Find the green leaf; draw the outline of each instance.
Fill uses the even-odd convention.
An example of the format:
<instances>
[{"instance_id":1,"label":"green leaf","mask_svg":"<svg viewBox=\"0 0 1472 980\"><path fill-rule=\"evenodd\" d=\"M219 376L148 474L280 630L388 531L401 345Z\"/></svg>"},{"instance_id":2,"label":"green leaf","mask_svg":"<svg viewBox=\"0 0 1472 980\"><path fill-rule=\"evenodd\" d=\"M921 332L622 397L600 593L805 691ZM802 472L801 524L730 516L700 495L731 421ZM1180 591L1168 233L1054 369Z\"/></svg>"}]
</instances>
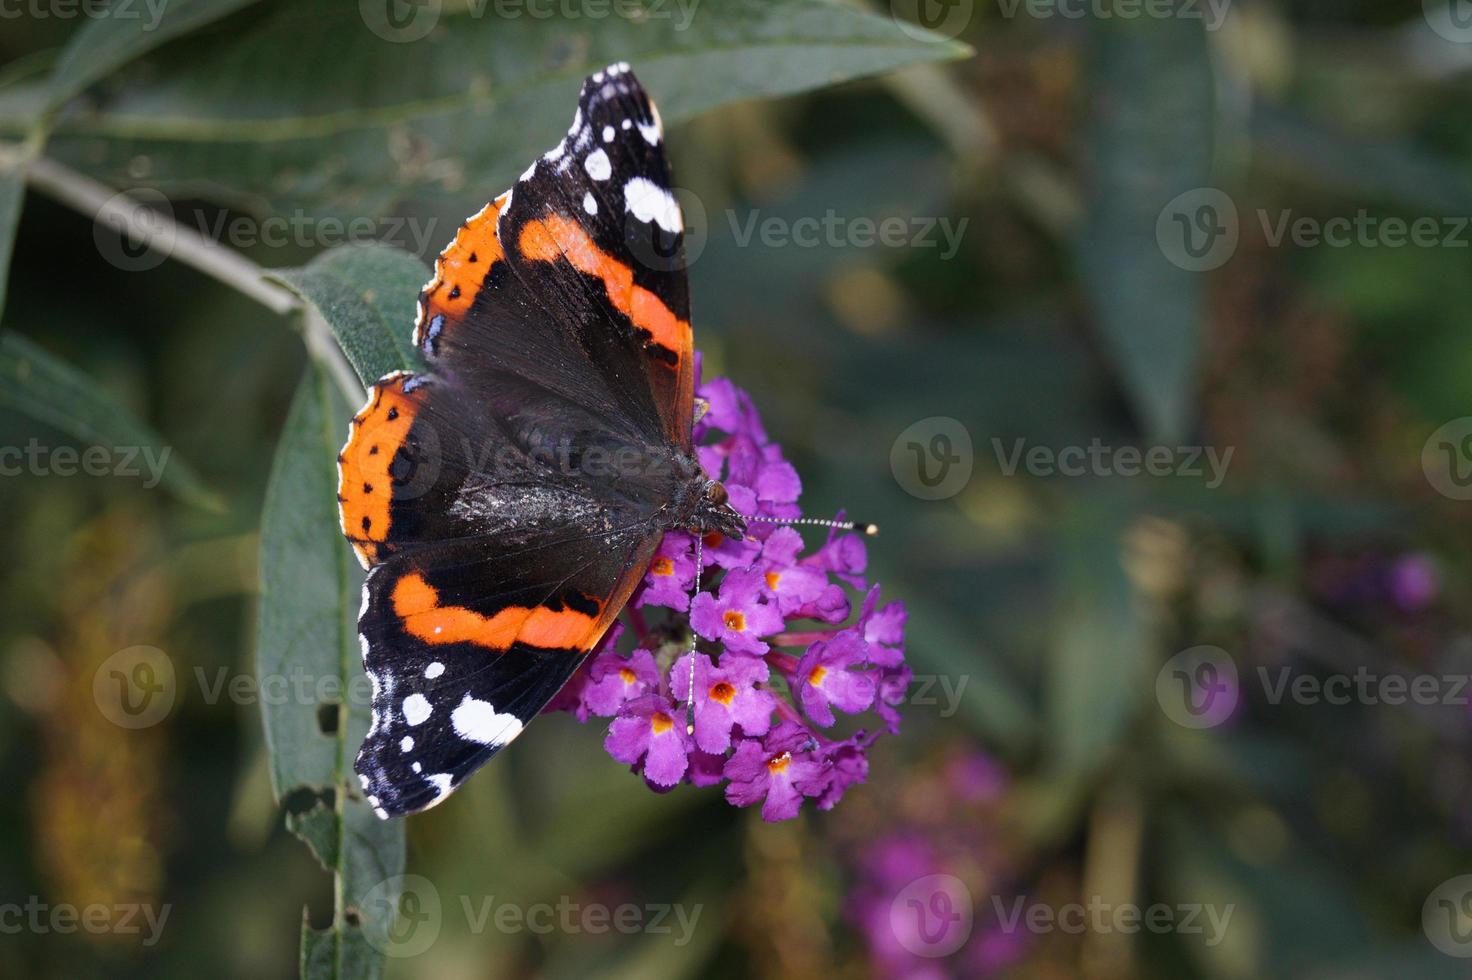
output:
<instances>
[{"instance_id":1,"label":"green leaf","mask_svg":"<svg viewBox=\"0 0 1472 980\"><path fill-rule=\"evenodd\" d=\"M109 447L137 447L161 465L161 483L185 503L217 511L224 509L220 500L162 438L105 395L94 381L13 332L0 332L0 404L51 426L84 443Z\"/></svg>"},{"instance_id":2,"label":"green leaf","mask_svg":"<svg viewBox=\"0 0 1472 980\"><path fill-rule=\"evenodd\" d=\"M34 157L37 144L31 140L21 144L0 144L0 316L4 316L9 268L24 199L27 165Z\"/></svg>"},{"instance_id":3,"label":"green leaf","mask_svg":"<svg viewBox=\"0 0 1472 980\"><path fill-rule=\"evenodd\" d=\"M1051 764L1058 775L1074 781L1088 776L1109 758L1121 741L1127 727L1154 688L1147 677L1151 656L1134 591L1121 564L1125 519L1111 507L1081 505L1070 516L1060 546L1058 577L1061 603L1047 681L1047 710Z\"/></svg>"},{"instance_id":4,"label":"green leaf","mask_svg":"<svg viewBox=\"0 0 1472 980\"><path fill-rule=\"evenodd\" d=\"M733 100L792 93L967 52L958 42L912 36L891 19L828 0L711 0L683 6L663 0L630 0L644 15L575 20L508 15L492 0L452 13L439 3L412 5L412 27L401 32L376 20L387 5L305 0L284 5L242 31L197 39L186 51L164 50L145 67L123 73L103 110L64 120L64 157L117 185L137 181L127 169L141 157L150 161L150 184L184 186L278 214L296 206L318 214L380 216L411 197L459 207L477 206L510 184L529 161L555 143L571 121L580 80L616 59L630 61L671 123ZM323 37L333 38L331 57L322 56Z\"/></svg>"},{"instance_id":5,"label":"green leaf","mask_svg":"<svg viewBox=\"0 0 1472 980\"><path fill-rule=\"evenodd\" d=\"M333 923L321 932L303 923L302 977L379 977L395 910L397 893L393 883L403 870L404 822L379 820L362 798L351 763L369 726L369 686L361 665L356 620L363 575L338 531L335 460L351 409L318 367L309 368L291 407L269 480L261 528L261 591L256 666L261 691L285 691L285 697L261 697L273 789L280 800L306 792L318 795L287 818L289 826L337 878Z\"/></svg>"},{"instance_id":6,"label":"green leaf","mask_svg":"<svg viewBox=\"0 0 1472 980\"><path fill-rule=\"evenodd\" d=\"M385 245L366 244L344 246L322 254L304 268L277 272L273 276L317 307L365 386L394 370L416 370L421 362L410 340L418 295L431 272L411 254Z\"/></svg>"},{"instance_id":7,"label":"green leaf","mask_svg":"<svg viewBox=\"0 0 1472 980\"><path fill-rule=\"evenodd\" d=\"M149 3L134 1L111 3L103 16L87 18L62 51L50 80L45 108L55 109L96 81L163 44L251 4L257 0L171 0Z\"/></svg>"},{"instance_id":8,"label":"green leaf","mask_svg":"<svg viewBox=\"0 0 1472 980\"><path fill-rule=\"evenodd\" d=\"M1174 264L1157 233L1166 207L1178 207L1184 217L1194 217L1201 206L1217 200L1206 191L1211 181L1214 91L1210 56L1200 22L1182 18L1096 21L1087 88L1090 94L1086 140L1092 170L1087 220L1078 244L1082 276L1110 357L1149 438L1167 442L1181 437L1192 423L1196 367L1202 331L1203 271ZM1177 226L1167 217L1164 232L1177 233ZM1219 240L1193 237L1193 246ZM1226 248L1227 238L1211 247Z\"/></svg>"}]
</instances>

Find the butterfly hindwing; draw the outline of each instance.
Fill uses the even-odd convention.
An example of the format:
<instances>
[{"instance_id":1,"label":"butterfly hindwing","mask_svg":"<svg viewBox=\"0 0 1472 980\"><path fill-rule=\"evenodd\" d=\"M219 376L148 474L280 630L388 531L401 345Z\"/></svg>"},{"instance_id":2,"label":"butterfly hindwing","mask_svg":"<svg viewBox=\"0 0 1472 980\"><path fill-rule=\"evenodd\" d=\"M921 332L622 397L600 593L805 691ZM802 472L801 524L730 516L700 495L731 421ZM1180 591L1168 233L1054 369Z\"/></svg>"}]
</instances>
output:
<instances>
[{"instance_id":1,"label":"butterfly hindwing","mask_svg":"<svg viewBox=\"0 0 1472 980\"><path fill-rule=\"evenodd\" d=\"M520 733L562 686L603 635L644 571L655 544L628 532L613 539L569 528L564 534L527 533L496 542L501 557L487 560L477 553L485 544L479 541L398 556L369 572L359 624L366 668L373 688L372 724L355 764L368 802L383 816L395 816L432 806Z\"/></svg>"}]
</instances>

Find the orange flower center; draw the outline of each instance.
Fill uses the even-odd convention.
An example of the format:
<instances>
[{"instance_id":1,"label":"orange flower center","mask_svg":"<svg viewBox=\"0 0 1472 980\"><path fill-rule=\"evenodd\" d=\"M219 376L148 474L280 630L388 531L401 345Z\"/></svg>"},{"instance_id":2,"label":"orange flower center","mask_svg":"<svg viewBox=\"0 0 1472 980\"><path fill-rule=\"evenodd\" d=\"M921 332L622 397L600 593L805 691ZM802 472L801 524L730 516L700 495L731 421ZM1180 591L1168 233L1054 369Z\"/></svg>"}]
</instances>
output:
<instances>
[{"instance_id":1,"label":"orange flower center","mask_svg":"<svg viewBox=\"0 0 1472 980\"><path fill-rule=\"evenodd\" d=\"M710 688L710 698L724 705L729 705L734 698L735 690L733 686L726 682L719 682Z\"/></svg>"},{"instance_id":2,"label":"orange flower center","mask_svg":"<svg viewBox=\"0 0 1472 980\"><path fill-rule=\"evenodd\" d=\"M768 571L765 576L765 580L768 588L774 590L777 588L781 578L781 573L774 571Z\"/></svg>"},{"instance_id":3,"label":"orange flower center","mask_svg":"<svg viewBox=\"0 0 1472 980\"><path fill-rule=\"evenodd\" d=\"M634 671L627 667L620 668L620 675L621 679L625 685L632 685L637 680L637 676Z\"/></svg>"},{"instance_id":4,"label":"orange flower center","mask_svg":"<svg viewBox=\"0 0 1472 980\"><path fill-rule=\"evenodd\" d=\"M768 762L769 772L776 774L785 771L789 766L791 759L790 753L785 752L780 755L773 758Z\"/></svg>"},{"instance_id":5,"label":"orange flower center","mask_svg":"<svg viewBox=\"0 0 1472 980\"><path fill-rule=\"evenodd\" d=\"M809 684L815 687L820 686L827 672L826 668L821 665L817 665L811 672L808 681Z\"/></svg>"},{"instance_id":6,"label":"orange flower center","mask_svg":"<svg viewBox=\"0 0 1472 980\"><path fill-rule=\"evenodd\" d=\"M723 622L728 629L739 632L744 631L746 626L744 614L737 610L729 610L723 614Z\"/></svg>"},{"instance_id":7,"label":"orange flower center","mask_svg":"<svg viewBox=\"0 0 1472 980\"><path fill-rule=\"evenodd\" d=\"M671 576L674 572L674 568L673 561L667 557L660 556L653 559L650 566L650 572L655 575L662 576Z\"/></svg>"},{"instance_id":8,"label":"orange flower center","mask_svg":"<svg viewBox=\"0 0 1472 980\"><path fill-rule=\"evenodd\" d=\"M651 728L654 734L658 735L666 732L673 727L673 721L667 713L661 711L657 711L651 715Z\"/></svg>"}]
</instances>

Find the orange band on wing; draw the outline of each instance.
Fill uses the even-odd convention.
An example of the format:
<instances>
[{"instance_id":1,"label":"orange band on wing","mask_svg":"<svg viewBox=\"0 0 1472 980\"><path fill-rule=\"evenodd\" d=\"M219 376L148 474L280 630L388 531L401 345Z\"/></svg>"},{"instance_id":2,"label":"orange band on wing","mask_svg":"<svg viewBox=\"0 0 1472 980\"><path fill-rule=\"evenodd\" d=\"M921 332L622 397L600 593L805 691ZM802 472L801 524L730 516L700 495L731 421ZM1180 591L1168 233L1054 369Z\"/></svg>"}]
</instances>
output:
<instances>
[{"instance_id":1,"label":"orange band on wing","mask_svg":"<svg viewBox=\"0 0 1472 980\"><path fill-rule=\"evenodd\" d=\"M509 606L488 617L467 608L441 605L437 591L419 574L411 572L393 586L392 601L395 614L412 636L431 644L471 643L492 649L507 650L515 641L542 648L588 649L601 636L600 617L569 609L555 610L542 606L533 607Z\"/></svg>"},{"instance_id":2,"label":"orange band on wing","mask_svg":"<svg viewBox=\"0 0 1472 980\"><path fill-rule=\"evenodd\" d=\"M445 314L457 318L462 317L469 309L487 273L494 262L505 257L497 233L498 215L506 200L504 193L465 222L452 241L440 254L435 264L434 276L421 292L419 302L419 316L415 342L419 342L419 329L437 314Z\"/></svg>"},{"instance_id":3,"label":"orange band on wing","mask_svg":"<svg viewBox=\"0 0 1472 980\"><path fill-rule=\"evenodd\" d=\"M647 331L653 341L677 356L689 346L690 324L676 317L658 295L633 283L633 269L602 251L578 222L556 214L529 222L522 229L518 245L522 254L530 260L552 262L563 256L580 272L598 277L603 281L608 298L618 310L628 316L637 328Z\"/></svg>"},{"instance_id":4,"label":"orange band on wing","mask_svg":"<svg viewBox=\"0 0 1472 980\"><path fill-rule=\"evenodd\" d=\"M372 387L368 404L352 418L348 440L338 458L338 497L342 533L348 538L365 569L377 561L380 545L387 540L390 529L390 507L393 487L392 466L398 451L406 442L417 408L416 399L402 389L411 377L402 371L381 379Z\"/></svg>"}]
</instances>

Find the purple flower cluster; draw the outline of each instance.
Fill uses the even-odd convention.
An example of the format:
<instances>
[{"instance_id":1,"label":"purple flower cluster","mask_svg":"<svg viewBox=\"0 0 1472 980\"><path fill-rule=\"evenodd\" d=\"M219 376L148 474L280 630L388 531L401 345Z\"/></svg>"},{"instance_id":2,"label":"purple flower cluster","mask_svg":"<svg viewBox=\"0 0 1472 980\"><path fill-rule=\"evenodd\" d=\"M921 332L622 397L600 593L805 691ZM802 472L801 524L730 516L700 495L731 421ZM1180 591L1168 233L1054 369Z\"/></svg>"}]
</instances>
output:
<instances>
[{"instance_id":1,"label":"purple flower cluster","mask_svg":"<svg viewBox=\"0 0 1472 980\"><path fill-rule=\"evenodd\" d=\"M888 732L898 731L898 706L912 678L903 653L905 612L900 602L879 605L879 588L865 582L866 548L858 533L831 530L823 544L806 555L803 537L791 527L752 521L746 539L737 542L712 533L701 542L701 591L690 598L696 575L696 537L686 532L667 532L624 617L548 709L569 711L585 722L590 717L611 718L604 747L615 760L629 765L659 792L687 782L700 787L725 783L726 798L737 807L761 803L763 818L772 822L796 816L805 797L827 810L868 773L867 751L880 731L830 735L838 715L874 711ZM707 474L724 483L735 511L752 517L795 518L801 485L798 474L768 437L747 393L719 377L700 385L699 395L709 407L693 431L698 454ZM687 729L693 671L694 731ZM701 641L691 653L690 631ZM856 615L851 591L861 597Z\"/></svg>"}]
</instances>

